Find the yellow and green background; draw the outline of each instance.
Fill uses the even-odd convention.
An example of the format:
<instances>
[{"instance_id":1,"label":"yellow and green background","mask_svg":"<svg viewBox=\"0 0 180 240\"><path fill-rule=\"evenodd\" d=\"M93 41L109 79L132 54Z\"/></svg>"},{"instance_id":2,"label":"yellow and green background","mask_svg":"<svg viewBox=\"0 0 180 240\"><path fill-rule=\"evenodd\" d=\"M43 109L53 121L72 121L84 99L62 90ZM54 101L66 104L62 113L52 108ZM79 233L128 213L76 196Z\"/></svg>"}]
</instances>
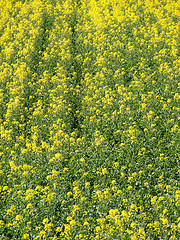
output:
<instances>
[{"instance_id":1,"label":"yellow and green background","mask_svg":"<svg viewBox=\"0 0 180 240\"><path fill-rule=\"evenodd\" d=\"M69 240L101 240L175 240L180 238L180 98L180 0L38 0L30 1L0 0L0 240Z\"/></svg>"}]
</instances>

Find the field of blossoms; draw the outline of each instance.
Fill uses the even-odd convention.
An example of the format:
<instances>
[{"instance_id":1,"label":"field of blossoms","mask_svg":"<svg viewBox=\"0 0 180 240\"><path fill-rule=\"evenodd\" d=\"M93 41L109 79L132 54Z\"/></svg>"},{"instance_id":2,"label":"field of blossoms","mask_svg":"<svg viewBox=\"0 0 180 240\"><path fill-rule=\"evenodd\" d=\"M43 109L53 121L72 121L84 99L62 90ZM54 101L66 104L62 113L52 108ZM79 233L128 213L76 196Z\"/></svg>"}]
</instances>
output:
<instances>
[{"instance_id":1,"label":"field of blossoms","mask_svg":"<svg viewBox=\"0 0 180 240\"><path fill-rule=\"evenodd\" d=\"M180 240L180 83L180 0L10 0L0 0L0 240L95 240Z\"/></svg>"}]
</instances>

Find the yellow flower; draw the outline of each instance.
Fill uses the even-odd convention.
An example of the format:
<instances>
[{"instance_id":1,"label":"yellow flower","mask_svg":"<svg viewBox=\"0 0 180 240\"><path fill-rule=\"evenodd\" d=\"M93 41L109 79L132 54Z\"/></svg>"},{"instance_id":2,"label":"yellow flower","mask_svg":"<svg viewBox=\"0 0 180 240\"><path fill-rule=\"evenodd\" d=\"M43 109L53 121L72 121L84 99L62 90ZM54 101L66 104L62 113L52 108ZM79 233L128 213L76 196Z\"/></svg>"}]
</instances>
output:
<instances>
[{"instance_id":1,"label":"yellow flower","mask_svg":"<svg viewBox=\"0 0 180 240\"><path fill-rule=\"evenodd\" d=\"M84 226L88 226L89 224L86 220L84 223Z\"/></svg>"},{"instance_id":2,"label":"yellow flower","mask_svg":"<svg viewBox=\"0 0 180 240\"><path fill-rule=\"evenodd\" d=\"M47 181L48 180L52 180L53 179L52 175L47 175L49 176L46 176Z\"/></svg>"},{"instance_id":3,"label":"yellow flower","mask_svg":"<svg viewBox=\"0 0 180 240\"><path fill-rule=\"evenodd\" d=\"M154 225L155 229L158 229L159 227L159 223L156 221L154 221Z\"/></svg>"},{"instance_id":4,"label":"yellow flower","mask_svg":"<svg viewBox=\"0 0 180 240\"><path fill-rule=\"evenodd\" d=\"M43 223L44 225L48 223L49 221L48 217L47 219L46 217L43 221Z\"/></svg>"},{"instance_id":5,"label":"yellow flower","mask_svg":"<svg viewBox=\"0 0 180 240\"><path fill-rule=\"evenodd\" d=\"M77 205L73 205L73 212L75 212L79 210L79 206Z\"/></svg>"},{"instance_id":6,"label":"yellow flower","mask_svg":"<svg viewBox=\"0 0 180 240\"><path fill-rule=\"evenodd\" d=\"M25 239L29 240L30 238L29 239L29 234L24 234L23 237L23 239Z\"/></svg>"},{"instance_id":7,"label":"yellow flower","mask_svg":"<svg viewBox=\"0 0 180 240\"><path fill-rule=\"evenodd\" d=\"M144 184L145 187L148 187L149 185L148 181L147 183L146 181Z\"/></svg>"},{"instance_id":8,"label":"yellow flower","mask_svg":"<svg viewBox=\"0 0 180 240\"><path fill-rule=\"evenodd\" d=\"M89 188L90 184L90 182L86 182L85 185L86 188Z\"/></svg>"},{"instance_id":9,"label":"yellow flower","mask_svg":"<svg viewBox=\"0 0 180 240\"><path fill-rule=\"evenodd\" d=\"M41 232L40 230L40 237L44 237L45 237L46 233L43 229ZM43 238L39 238L41 239Z\"/></svg>"},{"instance_id":10,"label":"yellow flower","mask_svg":"<svg viewBox=\"0 0 180 240\"><path fill-rule=\"evenodd\" d=\"M80 161L84 163L85 161L85 159L84 158L80 158Z\"/></svg>"},{"instance_id":11,"label":"yellow flower","mask_svg":"<svg viewBox=\"0 0 180 240\"><path fill-rule=\"evenodd\" d=\"M72 192L68 192L67 195L69 197L73 195L73 193Z\"/></svg>"},{"instance_id":12,"label":"yellow flower","mask_svg":"<svg viewBox=\"0 0 180 240\"><path fill-rule=\"evenodd\" d=\"M33 198L35 193L36 192L32 189L28 189L27 191L26 189L26 200L29 200Z\"/></svg>"},{"instance_id":13,"label":"yellow flower","mask_svg":"<svg viewBox=\"0 0 180 240\"><path fill-rule=\"evenodd\" d=\"M28 209L33 207L34 206L30 203L28 203L26 207Z\"/></svg>"},{"instance_id":14,"label":"yellow flower","mask_svg":"<svg viewBox=\"0 0 180 240\"><path fill-rule=\"evenodd\" d=\"M178 230L180 231L180 221L177 225Z\"/></svg>"},{"instance_id":15,"label":"yellow flower","mask_svg":"<svg viewBox=\"0 0 180 240\"><path fill-rule=\"evenodd\" d=\"M121 213L121 214L123 217L127 217L128 215L128 214L124 209Z\"/></svg>"},{"instance_id":16,"label":"yellow flower","mask_svg":"<svg viewBox=\"0 0 180 240\"><path fill-rule=\"evenodd\" d=\"M138 234L142 237L143 236L144 237L146 235L144 229L145 228L139 228ZM144 239L144 238L143 237L143 239Z\"/></svg>"},{"instance_id":17,"label":"yellow flower","mask_svg":"<svg viewBox=\"0 0 180 240\"><path fill-rule=\"evenodd\" d=\"M7 209L7 215L11 215L13 212L14 211L10 208L11 209Z\"/></svg>"},{"instance_id":18,"label":"yellow flower","mask_svg":"<svg viewBox=\"0 0 180 240\"><path fill-rule=\"evenodd\" d=\"M0 226L1 228L4 224L4 223L1 219L0 221Z\"/></svg>"},{"instance_id":19,"label":"yellow flower","mask_svg":"<svg viewBox=\"0 0 180 240\"><path fill-rule=\"evenodd\" d=\"M99 190L97 190L96 193L97 196L100 197L102 196L102 192Z\"/></svg>"},{"instance_id":20,"label":"yellow flower","mask_svg":"<svg viewBox=\"0 0 180 240\"><path fill-rule=\"evenodd\" d=\"M57 159L61 159L62 155L63 154L57 153L55 155L56 160Z\"/></svg>"},{"instance_id":21,"label":"yellow flower","mask_svg":"<svg viewBox=\"0 0 180 240\"><path fill-rule=\"evenodd\" d=\"M44 229L47 233L47 231L50 232L51 231L51 227L54 225L51 223L47 224L45 224Z\"/></svg>"},{"instance_id":22,"label":"yellow flower","mask_svg":"<svg viewBox=\"0 0 180 240\"><path fill-rule=\"evenodd\" d=\"M122 190L117 190L117 195L121 194L122 192Z\"/></svg>"},{"instance_id":23,"label":"yellow flower","mask_svg":"<svg viewBox=\"0 0 180 240\"><path fill-rule=\"evenodd\" d=\"M160 196L162 197L159 197L158 202L159 200L159 202L164 200L164 197Z\"/></svg>"},{"instance_id":24,"label":"yellow flower","mask_svg":"<svg viewBox=\"0 0 180 240\"><path fill-rule=\"evenodd\" d=\"M22 216L20 215L16 215L16 221L22 221Z\"/></svg>"},{"instance_id":25,"label":"yellow flower","mask_svg":"<svg viewBox=\"0 0 180 240\"><path fill-rule=\"evenodd\" d=\"M57 227L56 230L56 232L59 232L63 229L61 227Z\"/></svg>"},{"instance_id":26,"label":"yellow flower","mask_svg":"<svg viewBox=\"0 0 180 240\"><path fill-rule=\"evenodd\" d=\"M27 176L28 175L28 171L24 171L23 174L23 176Z\"/></svg>"},{"instance_id":27,"label":"yellow flower","mask_svg":"<svg viewBox=\"0 0 180 240\"><path fill-rule=\"evenodd\" d=\"M81 199L81 202L84 202L86 199L86 197L81 197L80 201Z\"/></svg>"},{"instance_id":28,"label":"yellow flower","mask_svg":"<svg viewBox=\"0 0 180 240\"><path fill-rule=\"evenodd\" d=\"M56 177L57 176L59 172L57 170L53 169L52 172L52 177Z\"/></svg>"},{"instance_id":29,"label":"yellow flower","mask_svg":"<svg viewBox=\"0 0 180 240\"><path fill-rule=\"evenodd\" d=\"M137 212L138 210L137 206L135 204L131 204L130 209L131 210L133 210Z\"/></svg>"},{"instance_id":30,"label":"yellow flower","mask_svg":"<svg viewBox=\"0 0 180 240\"><path fill-rule=\"evenodd\" d=\"M112 180L111 184L112 182L112 185L116 184L116 180Z\"/></svg>"},{"instance_id":31,"label":"yellow flower","mask_svg":"<svg viewBox=\"0 0 180 240\"><path fill-rule=\"evenodd\" d=\"M131 228L135 229L136 227L136 223L132 222L130 226L131 226Z\"/></svg>"},{"instance_id":32,"label":"yellow flower","mask_svg":"<svg viewBox=\"0 0 180 240\"><path fill-rule=\"evenodd\" d=\"M126 231L130 236L133 232L133 231L128 229Z\"/></svg>"},{"instance_id":33,"label":"yellow flower","mask_svg":"<svg viewBox=\"0 0 180 240\"><path fill-rule=\"evenodd\" d=\"M151 198L151 203L153 206L156 202L157 198L157 196L153 196L155 197Z\"/></svg>"},{"instance_id":34,"label":"yellow flower","mask_svg":"<svg viewBox=\"0 0 180 240\"><path fill-rule=\"evenodd\" d=\"M177 93L175 93L174 98L174 100L179 100L180 99L180 95Z\"/></svg>"},{"instance_id":35,"label":"yellow flower","mask_svg":"<svg viewBox=\"0 0 180 240\"><path fill-rule=\"evenodd\" d=\"M95 230L96 232L100 232L101 230L100 226L97 226Z\"/></svg>"},{"instance_id":36,"label":"yellow flower","mask_svg":"<svg viewBox=\"0 0 180 240\"><path fill-rule=\"evenodd\" d=\"M177 240L176 236L174 235L173 234L170 238L170 240Z\"/></svg>"},{"instance_id":37,"label":"yellow flower","mask_svg":"<svg viewBox=\"0 0 180 240\"><path fill-rule=\"evenodd\" d=\"M168 219L164 218L161 218L162 224L166 226L168 226Z\"/></svg>"},{"instance_id":38,"label":"yellow flower","mask_svg":"<svg viewBox=\"0 0 180 240\"><path fill-rule=\"evenodd\" d=\"M66 218L67 222L69 222L72 218L73 217L69 216Z\"/></svg>"},{"instance_id":39,"label":"yellow flower","mask_svg":"<svg viewBox=\"0 0 180 240\"><path fill-rule=\"evenodd\" d=\"M74 220L71 220L70 223L71 226L74 226L78 223Z\"/></svg>"},{"instance_id":40,"label":"yellow flower","mask_svg":"<svg viewBox=\"0 0 180 240\"><path fill-rule=\"evenodd\" d=\"M114 217L117 213L118 215L118 209L110 209L109 212L110 217Z\"/></svg>"},{"instance_id":41,"label":"yellow flower","mask_svg":"<svg viewBox=\"0 0 180 240\"><path fill-rule=\"evenodd\" d=\"M137 238L134 234L134 236L131 236L131 240L137 240Z\"/></svg>"},{"instance_id":42,"label":"yellow flower","mask_svg":"<svg viewBox=\"0 0 180 240\"><path fill-rule=\"evenodd\" d=\"M65 167L63 170L64 174L66 171L69 171L69 168Z\"/></svg>"},{"instance_id":43,"label":"yellow flower","mask_svg":"<svg viewBox=\"0 0 180 240\"><path fill-rule=\"evenodd\" d=\"M5 191L9 189L9 187L8 186L4 186L3 189L3 191Z\"/></svg>"},{"instance_id":44,"label":"yellow flower","mask_svg":"<svg viewBox=\"0 0 180 240\"><path fill-rule=\"evenodd\" d=\"M41 191L42 186L41 188L41 186L37 186L36 189L36 191Z\"/></svg>"},{"instance_id":45,"label":"yellow flower","mask_svg":"<svg viewBox=\"0 0 180 240\"><path fill-rule=\"evenodd\" d=\"M114 162L114 165L116 168L119 167L119 162Z\"/></svg>"},{"instance_id":46,"label":"yellow flower","mask_svg":"<svg viewBox=\"0 0 180 240\"><path fill-rule=\"evenodd\" d=\"M130 186L132 185L128 186L128 190L132 190L132 186Z\"/></svg>"},{"instance_id":47,"label":"yellow flower","mask_svg":"<svg viewBox=\"0 0 180 240\"><path fill-rule=\"evenodd\" d=\"M105 168L102 169L102 174L104 175L108 173L107 169Z\"/></svg>"}]
</instances>

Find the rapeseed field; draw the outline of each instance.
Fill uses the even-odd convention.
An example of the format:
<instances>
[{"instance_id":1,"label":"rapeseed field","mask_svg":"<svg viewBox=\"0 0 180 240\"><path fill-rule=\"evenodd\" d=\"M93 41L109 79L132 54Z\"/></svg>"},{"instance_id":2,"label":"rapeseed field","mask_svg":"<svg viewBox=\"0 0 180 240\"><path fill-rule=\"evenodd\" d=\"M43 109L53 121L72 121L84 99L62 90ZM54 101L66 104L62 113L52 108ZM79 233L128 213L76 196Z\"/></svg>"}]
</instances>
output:
<instances>
[{"instance_id":1,"label":"rapeseed field","mask_svg":"<svg viewBox=\"0 0 180 240\"><path fill-rule=\"evenodd\" d=\"M180 240L180 67L180 0L25 0L0 0L0 240L95 240Z\"/></svg>"}]
</instances>

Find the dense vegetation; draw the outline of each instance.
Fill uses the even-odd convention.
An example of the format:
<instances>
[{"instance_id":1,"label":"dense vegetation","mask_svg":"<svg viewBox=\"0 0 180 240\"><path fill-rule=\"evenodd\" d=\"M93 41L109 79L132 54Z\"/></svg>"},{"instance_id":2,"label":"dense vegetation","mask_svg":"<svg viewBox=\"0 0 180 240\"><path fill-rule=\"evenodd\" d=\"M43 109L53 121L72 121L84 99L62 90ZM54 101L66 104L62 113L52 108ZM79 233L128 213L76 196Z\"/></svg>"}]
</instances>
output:
<instances>
[{"instance_id":1,"label":"dense vegetation","mask_svg":"<svg viewBox=\"0 0 180 240\"><path fill-rule=\"evenodd\" d=\"M116 239L133 240L142 239L155 240L166 239L175 240L180 238L180 126L180 15L180 0L36 0L30 1L0 0L0 151L0 240L41 239L53 240L64 239L93 239L112 240Z\"/></svg>"}]
</instances>

